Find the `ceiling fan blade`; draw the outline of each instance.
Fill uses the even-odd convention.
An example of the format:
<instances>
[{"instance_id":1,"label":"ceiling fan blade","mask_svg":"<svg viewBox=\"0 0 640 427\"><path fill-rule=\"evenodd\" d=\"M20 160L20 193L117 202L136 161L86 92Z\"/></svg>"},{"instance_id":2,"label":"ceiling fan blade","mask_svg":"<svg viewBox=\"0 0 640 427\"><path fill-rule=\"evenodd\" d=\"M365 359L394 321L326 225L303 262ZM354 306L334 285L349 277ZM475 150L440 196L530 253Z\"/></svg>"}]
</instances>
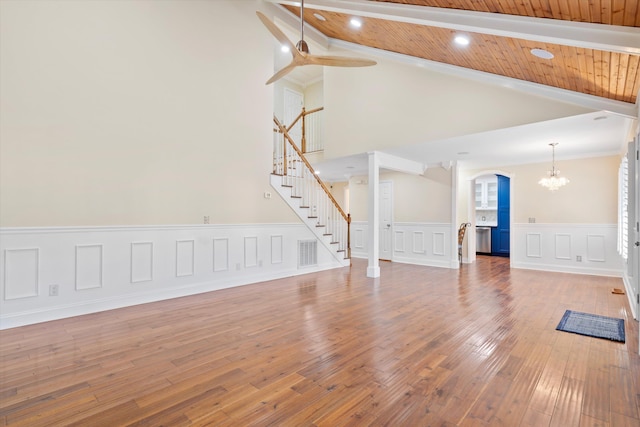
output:
<instances>
[{"instance_id":1,"label":"ceiling fan blade","mask_svg":"<svg viewBox=\"0 0 640 427\"><path fill-rule=\"evenodd\" d=\"M304 65L320 65L329 66L352 67L360 67L376 65L376 61L365 59L336 56L304 55Z\"/></svg>"},{"instance_id":2,"label":"ceiling fan blade","mask_svg":"<svg viewBox=\"0 0 640 427\"><path fill-rule=\"evenodd\" d=\"M288 47L295 57L295 51L297 54L297 50L295 46L277 26L263 14L259 11L255 11L258 17L273 36L282 44Z\"/></svg>"},{"instance_id":3,"label":"ceiling fan blade","mask_svg":"<svg viewBox=\"0 0 640 427\"><path fill-rule=\"evenodd\" d=\"M271 77L266 83L266 85L268 85L278 80L287 74L291 72L294 68L298 66L298 65L295 61L293 62L283 68Z\"/></svg>"},{"instance_id":4,"label":"ceiling fan blade","mask_svg":"<svg viewBox=\"0 0 640 427\"><path fill-rule=\"evenodd\" d=\"M376 62L372 60L335 56L318 56L309 54L307 45L304 41L304 22L301 17L301 38L300 43L301 49L298 49L274 23L261 12L256 11L257 16L272 35L283 45L288 47L292 56L292 62L273 75L266 83L268 85L278 80L289 73L297 66L311 65L330 66L353 67L360 67L376 65ZM301 14L304 6L302 3L301 8Z\"/></svg>"}]
</instances>

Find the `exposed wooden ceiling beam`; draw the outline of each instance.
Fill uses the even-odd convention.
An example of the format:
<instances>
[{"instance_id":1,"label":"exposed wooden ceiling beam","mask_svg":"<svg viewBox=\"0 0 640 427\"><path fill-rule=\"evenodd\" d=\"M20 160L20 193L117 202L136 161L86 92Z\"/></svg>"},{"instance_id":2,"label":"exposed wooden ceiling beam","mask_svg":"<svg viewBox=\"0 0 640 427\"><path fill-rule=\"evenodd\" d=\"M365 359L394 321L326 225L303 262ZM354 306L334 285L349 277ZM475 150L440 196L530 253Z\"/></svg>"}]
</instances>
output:
<instances>
[{"instance_id":1,"label":"exposed wooden ceiling beam","mask_svg":"<svg viewBox=\"0 0 640 427\"><path fill-rule=\"evenodd\" d=\"M557 20L453 9L449 9L357 0L305 0L305 7L321 10L408 23L452 29L550 43L629 54L640 54L640 28ZM301 2L286 0L267 0L268 2L295 6L299 6Z\"/></svg>"}]
</instances>

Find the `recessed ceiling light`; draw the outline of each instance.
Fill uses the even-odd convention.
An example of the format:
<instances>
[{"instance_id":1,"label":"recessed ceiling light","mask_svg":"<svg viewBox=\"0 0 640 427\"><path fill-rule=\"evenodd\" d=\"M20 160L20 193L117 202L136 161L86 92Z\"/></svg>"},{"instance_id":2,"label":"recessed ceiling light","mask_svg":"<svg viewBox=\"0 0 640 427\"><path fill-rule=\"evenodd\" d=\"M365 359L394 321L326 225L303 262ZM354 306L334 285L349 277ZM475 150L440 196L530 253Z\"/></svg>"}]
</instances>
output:
<instances>
[{"instance_id":1,"label":"recessed ceiling light","mask_svg":"<svg viewBox=\"0 0 640 427\"><path fill-rule=\"evenodd\" d=\"M354 166L347 166L346 169L354 169Z\"/></svg>"},{"instance_id":2,"label":"recessed ceiling light","mask_svg":"<svg viewBox=\"0 0 640 427\"><path fill-rule=\"evenodd\" d=\"M554 55L550 52L543 49L533 48L535 49L531 49L530 53L535 56L539 58L546 59L550 59L554 58Z\"/></svg>"},{"instance_id":3,"label":"recessed ceiling light","mask_svg":"<svg viewBox=\"0 0 640 427\"><path fill-rule=\"evenodd\" d=\"M355 28L359 28L362 26L362 22L358 19L356 18L352 18L350 21L350 25Z\"/></svg>"},{"instance_id":4,"label":"recessed ceiling light","mask_svg":"<svg viewBox=\"0 0 640 427\"><path fill-rule=\"evenodd\" d=\"M457 153L459 155L467 155L470 153L466 151L462 151Z\"/></svg>"},{"instance_id":5,"label":"recessed ceiling light","mask_svg":"<svg viewBox=\"0 0 640 427\"><path fill-rule=\"evenodd\" d=\"M322 15L318 13L314 13L313 16L317 18L318 20L322 21L326 21L326 18Z\"/></svg>"},{"instance_id":6,"label":"recessed ceiling light","mask_svg":"<svg viewBox=\"0 0 640 427\"><path fill-rule=\"evenodd\" d=\"M317 176L318 174L319 176L320 172L319 170L315 170L314 172Z\"/></svg>"},{"instance_id":7,"label":"recessed ceiling light","mask_svg":"<svg viewBox=\"0 0 640 427\"><path fill-rule=\"evenodd\" d=\"M459 45L461 46L465 46L469 45L470 41L469 37L465 35L458 35L454 38L454 42Z\"/></svg>"},{"instance_id":8,"label":"recessed ceiling light","mask_svg":"<svg viewBox=\"0 0 640 427\"><path fill-rule=\"evenodd\" d=\"M281 51L285 53L286 53L290 52L290 48L288 46L284 45L282 46L281 47Z\"/></svg>"}]
</instances>

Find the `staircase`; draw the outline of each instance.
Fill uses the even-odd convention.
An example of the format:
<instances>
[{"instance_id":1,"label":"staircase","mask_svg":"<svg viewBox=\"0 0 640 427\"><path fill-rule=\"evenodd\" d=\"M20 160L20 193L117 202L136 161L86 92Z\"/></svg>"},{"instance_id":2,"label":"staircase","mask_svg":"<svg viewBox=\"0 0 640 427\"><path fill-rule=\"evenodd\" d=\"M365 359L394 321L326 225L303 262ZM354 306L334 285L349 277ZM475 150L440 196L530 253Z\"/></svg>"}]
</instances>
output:
<instances>
[{"instance_id":1,"label":"staircase","mask_svg":"<svg viewBox=\"0 0 640 427\"><path fill-rule=\"evenodd\" d=\"M324 245L341 265L350 266L350 215L346 214L338 204L326 186L314 171L302 152L289 135L289 131L295 123L287 127L281 124L278 119L274 116L275 130L273 165L273 172L271 176L271 185L314 234L320 243Z\"/></svg>"}]
</instances>

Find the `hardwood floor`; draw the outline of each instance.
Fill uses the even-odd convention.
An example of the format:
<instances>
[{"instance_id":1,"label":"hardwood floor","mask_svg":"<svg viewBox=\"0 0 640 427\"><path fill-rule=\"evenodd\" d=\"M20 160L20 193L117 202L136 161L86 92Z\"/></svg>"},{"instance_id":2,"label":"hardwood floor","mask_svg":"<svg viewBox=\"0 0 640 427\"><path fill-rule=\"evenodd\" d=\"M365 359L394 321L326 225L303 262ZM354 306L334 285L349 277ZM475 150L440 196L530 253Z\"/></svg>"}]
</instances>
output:
<instances>
[{"instance_id":1,"label":"hardwood floor","mask_svg":"<svg viewBox=\"0 0 640 427\"><path fill-rule=\"evenodd\" d=\"M382 262L380 279L365 278L365 261L354 259L354 267L296 277L7 330L0 332L0 425L44 426L63 425L94 426L146 425L283 426L635 426L640 425L640 358L638 354L638 323L632 319L626 296L610 294L611 287L622 287L621 279L509 269L507 258L480 257L478 263L453 270ZM566 309L624 318L628 341L624 344L554 330Z\"/></svg>"}]
</instances>

